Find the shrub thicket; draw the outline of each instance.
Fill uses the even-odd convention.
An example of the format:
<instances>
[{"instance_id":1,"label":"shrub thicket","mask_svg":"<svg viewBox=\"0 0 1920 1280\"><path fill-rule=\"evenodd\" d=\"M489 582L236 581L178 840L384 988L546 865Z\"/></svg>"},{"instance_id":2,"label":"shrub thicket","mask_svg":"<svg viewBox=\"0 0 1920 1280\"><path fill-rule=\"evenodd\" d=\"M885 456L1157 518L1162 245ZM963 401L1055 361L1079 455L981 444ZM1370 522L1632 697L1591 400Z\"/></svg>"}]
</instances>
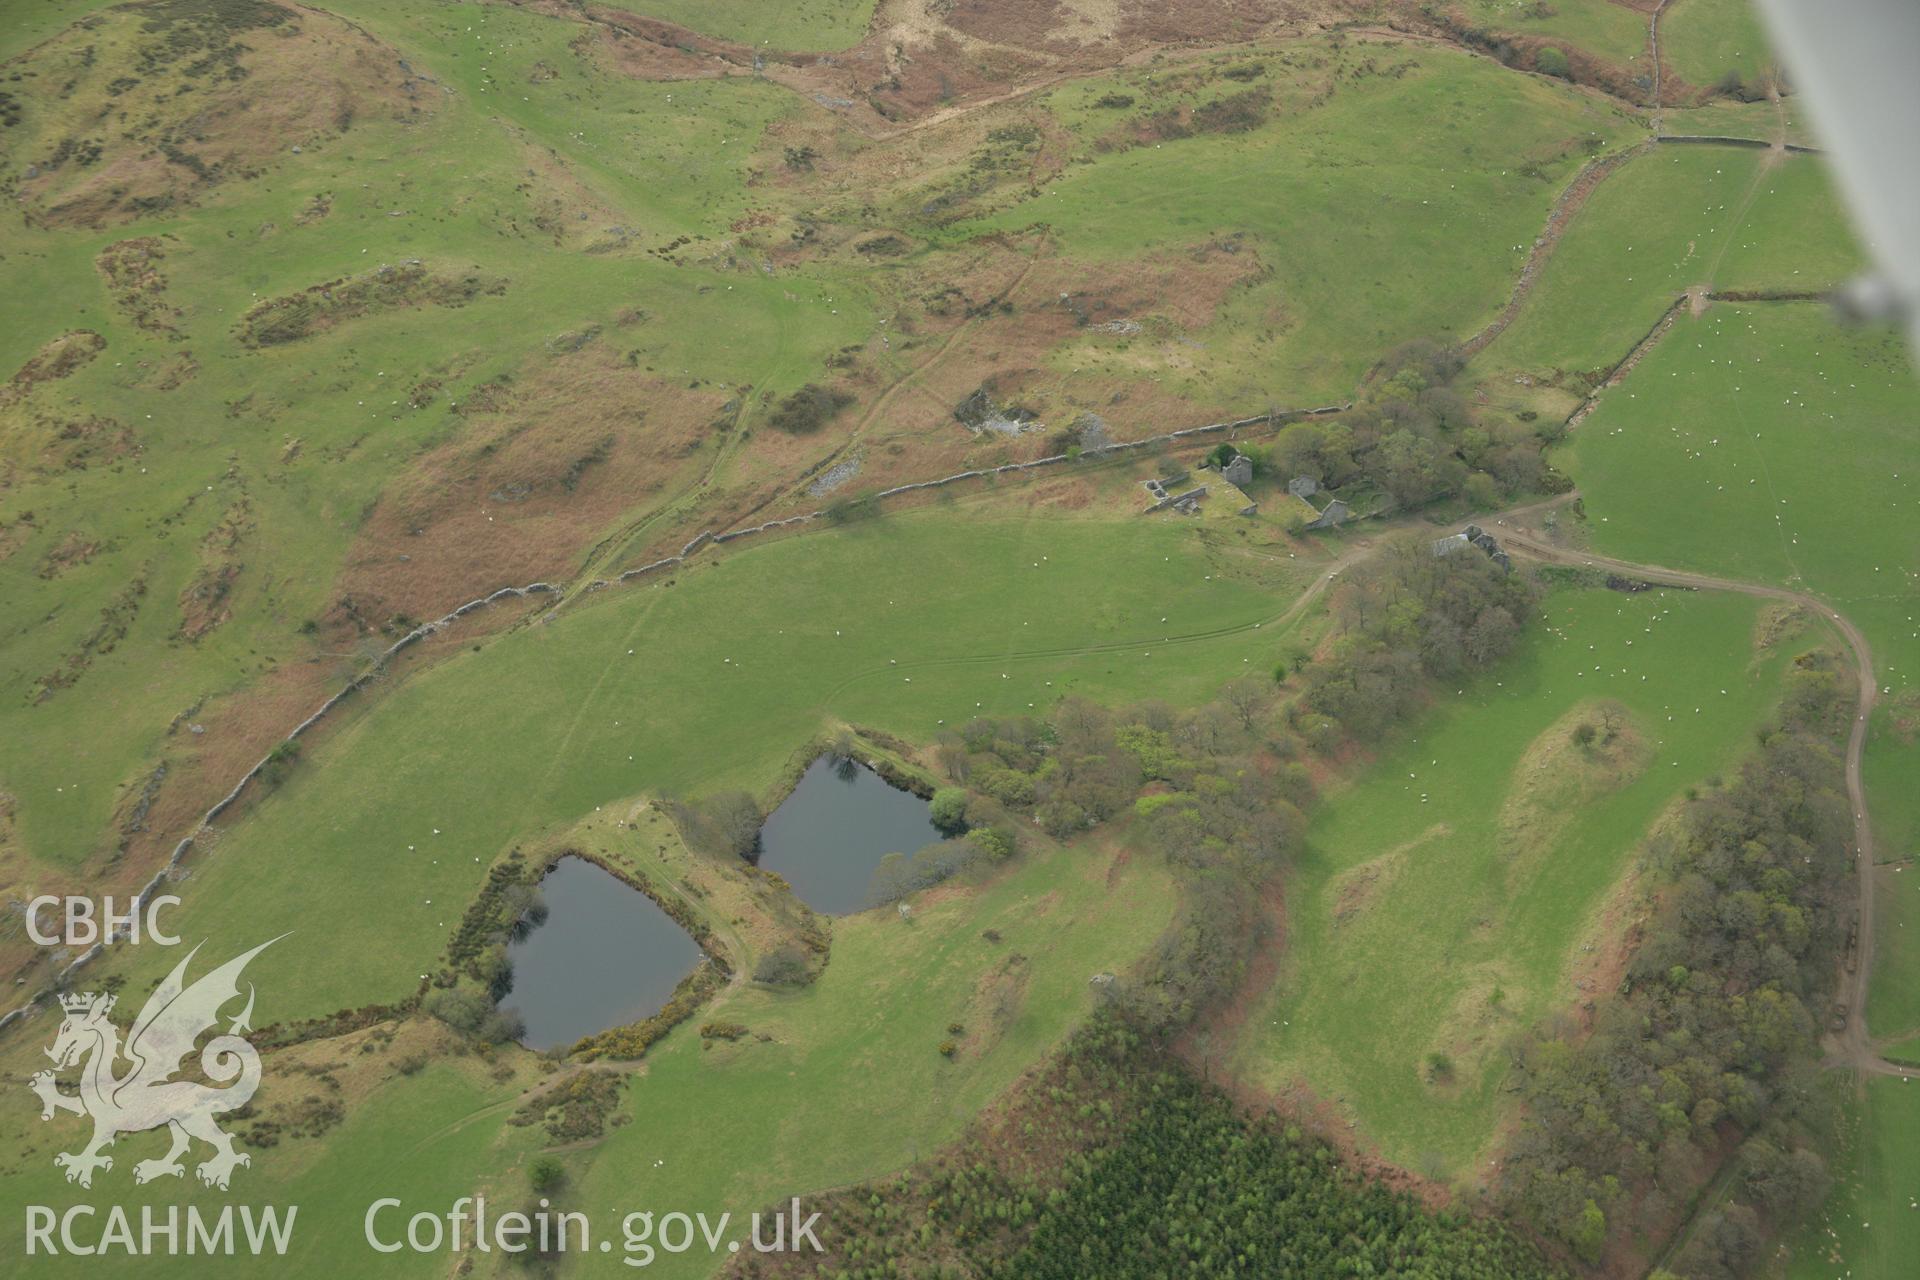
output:
<instances>
[{"instance_id":1,"label":"shrub thicket","mask_svg":"<svg viewBox=\"0 0 1920 1280\"><path fill-rule=\"evenodd\" d=\"M834 417L853 402L853 396L842 390L809 383L784 398L775 408L769 418L770 426L792 435L811 434L821 429Z\"/></svg>"}]
</instances>

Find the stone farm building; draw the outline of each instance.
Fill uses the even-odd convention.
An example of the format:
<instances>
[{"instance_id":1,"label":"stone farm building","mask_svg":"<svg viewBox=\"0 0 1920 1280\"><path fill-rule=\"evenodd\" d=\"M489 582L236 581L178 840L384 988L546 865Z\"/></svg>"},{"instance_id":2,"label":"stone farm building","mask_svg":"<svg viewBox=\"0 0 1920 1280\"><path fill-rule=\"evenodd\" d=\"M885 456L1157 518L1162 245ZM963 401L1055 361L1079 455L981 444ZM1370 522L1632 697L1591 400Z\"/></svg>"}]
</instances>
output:
<instances>
[{"instance_id":1,"label":"stone farm building","mask_svg":"<svg viewBox=\"0 0 1920 1280\"><path fill-rule=\"evenodd\" d=\"M1296 476L1288 482L1288 494L1312 514L1303 527L1310 530L1335 528L1353 518L1351 506L1347 501L1334 495L1332 491L1323 489L1315 478L1308 476Z\"/></svg>"},{"instance_id":2,"label":"stone farm building","mask_svg":"<svg viewBox=\"0 0 1920 1280\"><path fill-rule=\"evenodd\" d=\"M1492 535L1477 525L1470 524L1462 531L1434 541L1431 545L1432 554L1437 557L1447 556L1469 547L1477 548L1505 570L1510 572L1512 567L1510 558Z\"/></svg>"},{"instance_id":3,"label":"stone farm building","mask_svg":"<svg viewBox=\"0 0 1920 1280\"><path fill-rule=\"evenodd\" d=\"M1149 479L1144 483L1151 500L1148 513L1169 509L1188 515L1198 514L1201 501L1208 499L1230 502L1237 514L1250 517L1256 513L1256 505L1245 493L1243 487L1251 482L1253 475L1252 459L1237 453L1217 471L1204 466L1200 469L1215 476L1213 480L1188 488L1188 473L1181 472L1165 477Z\"/></svg>"}]
</instances>

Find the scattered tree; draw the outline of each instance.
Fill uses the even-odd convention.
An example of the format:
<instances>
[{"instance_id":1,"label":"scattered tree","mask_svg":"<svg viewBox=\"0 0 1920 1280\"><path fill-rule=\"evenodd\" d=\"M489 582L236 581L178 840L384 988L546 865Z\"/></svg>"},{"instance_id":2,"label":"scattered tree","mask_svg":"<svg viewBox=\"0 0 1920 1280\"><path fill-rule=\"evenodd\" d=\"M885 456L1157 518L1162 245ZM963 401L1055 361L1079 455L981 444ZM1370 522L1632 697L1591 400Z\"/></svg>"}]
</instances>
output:
<instances>
[{"instance_id":1,"label":"scattered tree","mask_svg":"<svg viewBox=\"0 0 1920 1280\"><path fill-rule=\"evenodd\" d=\"M533 1191L540 1195L549 1195L564 1185L567 1179L566 1167L558 1158L551 1156L539 1156L531 1162L528 1169L528 1178Z\"/></svg>"},{"instance_id":2,"label":"scattered tree","mask_svg":"<svg viewBox=\"0 0 1920 1280\"><path fill-rule=\"evenodd\" d=\"M805 952L794 944L784 944L766 953L756 964L753 974L754 981L773 986L801 986L811 980L811 973Z\"/></svg>"},{"instance_id":3,"label":"scattered tree","mask_svg":"<svg viewBox=\"0 0 1920 1280\"><path fill-rule=\"evenodd\" d=\"M745 791L736 790L717 793L694 805L677 806L676 816L689 843L705 852L753 860L758 854L760 832L764 819L754 798Z\"/></svg>"},{"instance_id":4,"label":"scattered tree","mask_svg":"<svg viewBox=\"0 0 1920 1280\"><path fill-rule=\"evenodd\" d=\"M957 835L966 831L969 794L964 787L949 787L936 790L930 802L930 819L935 828L947 835Z\"/></svg>"},{"instance_id":5,"label":"scattered tree","mask_svg":"<svg viewBox=\"0 0 1920 1280\"><path fill-rule=\"evenodd\" d=\"M968 831L967 837L985 856L994 861L1003 861L1012 855L1016 848L1015 837L1009 828L1002 826L981 826Z\"/></svg>"}]
</instances>

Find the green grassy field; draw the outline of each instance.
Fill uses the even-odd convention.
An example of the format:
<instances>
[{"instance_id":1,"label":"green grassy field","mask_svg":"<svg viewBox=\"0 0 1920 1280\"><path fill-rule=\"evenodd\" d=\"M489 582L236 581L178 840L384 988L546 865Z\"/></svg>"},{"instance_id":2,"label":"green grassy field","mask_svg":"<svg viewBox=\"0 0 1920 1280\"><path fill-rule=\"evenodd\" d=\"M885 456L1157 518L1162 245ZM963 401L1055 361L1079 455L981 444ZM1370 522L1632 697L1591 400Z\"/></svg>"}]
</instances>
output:
<instances>
[{"instance_id":1,"label":"green grassy field","mask_svg":"<svg viewBox=\"0 0 1920 1280\"><path fill-rule=\"evenodd\" d=\"M1608 369L1628 352L1682 292L1702 284L1718 289L1819 289L1841 281L1861 263L1820 160L1811 156L1768 160L1759 152L1723 147L1670 145L1641 154L1605 179L1564 235L1538 284L1510 328L1475 360L1469 374L1510 385L1512 374L1524 373L1536 379Z\"/></svg>"},{"instance_id":2,"label":"green grassy field","mask_svg":"<svg viewBox=\"0 0 1920 1280\"><path fill-rule=\"evenodd\" d=\"M1913 1259L1920 1255L1920 1167L1913 1154L1920 1149L1920 1086L1912 1081L1880 1076L1867 1080L1859 1103L1851 1097L1853 1079L1839 1076L1834 1082L1836 1092L1844 1092L1841 1155L1830 1167L1837 1186L1827 1205L1789 1240L1790 1259L1780 1272L1793 1280L1828 1280L1832 1277L1850 1277L1854 1280L1892 1280L1911 1275Z\"/></svg>"},{"instance_id":3,"label":"green grassy field","mask_svg":"<svg viewBox=\"0 0 1920 1280\"><path fill-rule=\"evenodd\" d=\"M164 760L180 793L218 795L258 751L221 738L228 716L269 742L410 624L389 615L330 622L449 525L475 531L430 586L446 606L537 575L582 580L768 506L843 438L756 433L767 405L807 382L844 384L860 410L927 370L873 425L869 462L934 475L1012 445L963 439L948 394L1010 373L1066 409L1099 406L1124 436L1172 427L1191 408L1338 402L1398 343L1470 334L1499 312L1555 199L1588 158L1644 137L1644 117L1599 95L1448 48L1346 33L1269 47L1185 48L910 129L869 131L776 77L643 81L585 10L340 0L341 30L404 63L412 110L376 94L340 129L279 137L269 114L309 82L273 81L255 150L186 202L109 225L49 225L28 189L0 250L0 378L75 329L105 344L66 378L0 396L0 890L145 869L114 854L120 816ZM1272 530L1222 513L1191 523L1120 516L1120 467L1080 485L975 486L915 510L707 552L677 574L577 597L551 618L509 604L416 654L307 741L301 759L194 848L170 927L222 954L290 930L254 967L262 1026L405 997L430 970L495 859L581 835L648 853L617 821L641 798L773 787L804 742L844 721L923 743L974 716L1041 712L1062 695L1191 704L1293 652L1275 622L1325 565L1248 545ZM1464 1186L1477 1183L1501 1121L1506 1038L1586 998L1580 983L1631 905L1633 852L1675 797L1741 757L1793 642L1754 651L1755 604L1733 596L1557 590L1521 656L1436 706L1326 801L1290 883L1285 966L1230 1057L1262 1089L1308 1085L1387 1158ZM700 1012L756 1033L729 1044L680 1027L634 1072L605 1141L566 1148L567 1201L605 1232L627 1209L734 1211L900 1168L941 1148L1079 1022L1093 973L1126 970L1170 920L1178 895L1157 858L1100 834L889 910L840 919L822 980L794 993L736 983ZM1815 590L1867 627L1889 693L1907 694L1919 655L1909 362L1893 339L1836 330L1814 307L1715 307L1679 326L1562 449L1600 551ZM1671 146L1631 160L1580 213L1520 317L1471 372L1497 402L1527 373L1571 404L1578 375L1615 362L1684 288L1822 288L1860 265L1818 159ZM544 1133L506 1123L538 1063L438 1048L423 1070L329 1040L269 1060L284 1088L348 1076L352 1102L337 1127L259 1150L243 1199L303 1205L292 1275L446 1275L448 1259L367 1252L358 1215L376 1194L435 1209L480 1186L517 1199ZM0 139L5 183L107 120L119 88L93 54L166 78L127 49L177 18L255 13L222 1L111 14L64 37L58 94L47 64L20 63L24 125ZM867 32L875 0L617 0L623 7L773 53L845 50ZM1913 1109L1876 1082L1834 1223L1845 1253L1881 1267L1914 1251L1866 1232L1905 1203ZM62 1183L50 1155L78 1140L15 1087L0 1102L0 1187L11 1204L118 1197L141 1146L89 1193ZM1646 16L1606 0L1468 0L1475 21L1642 64ZM1882 1036L1920 1028L1920 881L1886 868L1871 1021ZM525 466L555 493L626 467L589 515L524 533L548 556L531 572L484 525L520 525L515 485L463 484L529 441L547 449ZM1675 69L1702 86L1763 56L1744 5L1677 0L1662 32ZM241 317L263 300L349 293L416 259L431 285L286 342L249 344ZM1867 774L1885 857L1916 852L1920 752L1889 711L1875 724ZM0 3L0 58L40 45L101 0ZM134 1002L178 956L122 947L83 972ZM163 254L146 303L111 284L102 257L149 236ZM1670 112L1667 128L1778 129L1771 103ZM1079 285L1140 313L1136 332L1066 318ZM198 129L196 70L134 93ZM1570 728L1622 704L1617 753L1575 757ZM15 1081L37 1066L44 1016L3 1049ZM218 625L193 632L190 596L224 570ZM154 1190L158 1203L226 1203L187 1184ZM735 920L707 899L695 908L732 944ZM0 1216L0 1251L19 1249L19 1214ZM704 1275L704 1253L655 1267Z\"/></svg>"},{"instance_id":4,"label":"green grassy field","mask_svg":"<svg viewBox=\"0 0 1920 1280\"><path fill-rule=\"evenodd\" d=\"M818 984L797 993L739 989L711 1007L711 1016L746 1024L753 1036L709 1050L697 1037L680 1033L652 1056L625 1101L629 1122L584 1157L577 1198L599 1218L639 1205L742 1212L769 1206L784 1196L875 1176L933 1153L1051 1046L1091 1008L1090 976L1124 969L1168 923L1175 894L1157 859L1132 858L1122 864L1089 848L1071 848L1015 866L977 895L941 893L903 922L890 908L843 919L835 924L832 960ZM669 1275L703 1275L712 1268L705 1255L691 1255L657 1269ZM967 1029L952 1061L937 1052L955 1022ZM1002 991L1012 994L1012 1007L994 1012Z\"/></svg>"},{"instance_id":5,"label":"green grassy field","mask_svg":"<svg viewBox=\"0 0 1920 1280\"><path fill-rule=\"evenodd\" d=\"M1578 429L1561 463L1583 488L1595 548L1634 559L1799 587L1830 601L1866 631L1882 687L1891 696L1911 694L1920 665L1920 630L1913 603L1920 562L1905 514L1920 496L1909 464L1916 394L1906 353L1893 335L1838 329L1817 304L1713 308L1705 317L1681 323ZM1862 1275L1900 1275L1894 1260L1912 1255L1884 1231L1907 1229L1905 1198L1913 1187L1911 1147L1893 1136L1910 1127L1916 1104L1896 1081L1875 1081L1864 1105L1858 1182L1842 1187L1826 1211L1833 1240L1802 1239L1793 1274L1834 1275L1825 1258L1831 1241ZM1920 909L1909 871L1883 869L1867 1022L1874 1035L1901 1035L1920 1025ZM1883 713L1865 758L1864 774L1881 858L1910 858L1915 810L1909 781L1920 767L1920 749L1888 728ZM1872 1235L1861 1223L1883 1223Z\"/></svg>"},{"instance_id":6,"label":"green grassy field","mask_svg":"<svg viewBox=\"0 0 1920 1280\"><path fill-rule=\"evenodd\" d=\"M1883 862L1920 858L1920 795L1912 788L1901 785L1899 775L1876 775L1882 783L1873 797L1876 837L1876 856ZM1897 759L1914 747L1914 734L1910 724L1903 727L1900 715L1883 703L1876 708L1866 750L1867 759Z\"/></svg>"},{"instance_id":7,"label":"green grassy field","mask_svg":"<svg viewBox=\"0 0 1920 1280\"><path fill-rule=\"evenodd\" d=\"M1585 161L1587 140L1610 145L1633 127L1624 114L1562 87L1440 50L1397 47L1349 50L1346 59L1375 65L1321 99L1319 73L1274 69L1284 107L1266 124L1246 133L1209 134L1090 155L1087 163L1072 165L1036 197L952 229L961 236L1045 224L1065 252L1105 269L1138 255L1231 236L1256 253L1267 274L1232 293L1213 326L1191 338L1200 352L1163 372L1170 383L1205 377L1287 404L1318 403L1344 394L1379 354L1408 339L1470 333L1502 304L1560 185ZM1052 96L1048 108L1070 126L1092 133L1089 104L1110 91L1140 92L1133 78L1079 83ZM1134 357L1127 338L1091 334L1052 357L1067 368L1125 368Z\"/></svg>"},{"instance_id":8,"label":"green grassy field","mask_svg":"<svg viewBox=\"0 0 1920 1280\"><path fill-rule=\"evenodd\" d=\"M1562 3L1541 5L1533 0L1467 0L1460 6L1474 23L1494 31L1566 41L1597 56L1630 66L1645 60L1649 25L1647 16L1612 0L1566 0Z\"/></svg>"},{"instance_id":9,"label":"green grassy field","mask_svg":"<svg viewBox=\"0 0 1920 1280\"><path fill-rule=\"evenodd\" d=\"M528 1132L502 1124L529 1072L509 1082L492 1079L485 1064L471 1057L443 1059L410 1076L390 1070L350 1106L344 1119L321 1140L292 1140L255 1153L252 1165L236 1171L231 1194L201 1187L192 1174L146 1184L136 1195L164 1218L167 1206L193 1206L209 1217L229 1205L298 1207L290 1249L271 1263L277 1275L444 1275L446 1256L409 1252L381 1256L363 1243L363 1216L375 1198L400 1197L411 1211L445 1209L473 1190L476 1168L513 1163L530 1145ZM51 1158L55 1151L77 1149L85 1131L71 1124L40 1124L36 1102L23 1090L15 1090L0 1118L13 1139L3 1185L12 1205L46 1205L60 1212L78 1202L103 1204L132 1194L131 1164L164 1151L165 1139L153 1133L127 1137L115 1146L115 1169L98 1174L91 1193L66 1184ZM254 1257L185 1256L184 1227L179 1257L158 1252L137 1264L146 1276L257 1275L263 1263ZM35 1257L27 1266L40 1275L83 1275L126 1263L125 1257L85 1258L63 1253L59 1258ZM0 1224L0 1246L19 1259L25 1246L22 1214L10 1212ZM103 1215L79 1226L81 1239L105 1226ZM381 1226L397 1222L390 1211Z\"/></svg>"},{"instance_id":10,"label":"green grassy field","mask_svg":"<svg viewBox=\"0 0 1920 1280\"><path fill-rule=\"evenodd\" d=\"M22 889L45 874L98 865L114 848L113 818L162 763L205 746L168 735L180 717L211 718L280 667L306 662L342 679L365 654L299 634L341 599L340 566L394 550L363 543L370 512L402 500L453 516L417 465L472 440L474 428L452 409L503 378L546 397L522 413L561 429L577 414L603 413L617 448L658 454L657 486L549 549L570 569L569 551L663 511L694 519L687 495L709 478L760 484L769 464L710 428L739 386L777 398L869 338L900 285L890 273L829 256L773 270L731 230L740 219L809 208L812 195L763 183L767 134L821 110L780 86L748 78L655 84L621 75L564 21L480 4L409 10L345 0L338 10L430 78L420 120L365 115L345 134L272 156L256 178L215 185L195 205L120 227L23 230L0 297L0 369L17 368L68 327L97 330L104 353L18 407L4 434L22 480L0 498L0 524L11 538L0 585L20 606L0 628L0 787L13 797ZM1132 381L1212 405L1339 400L1380 352L1403 340L1461 328L1497 305L1556 187L1584 155L1582 137L1616 138L1631 122L1590 98L1444 50L1396 50L1401 72L1361 72L1385 55L1356 46L1335 59L1351 72L1328 103L1309 105L1323 73L1304 65L1272 77L1280 114L1258 131L1095 155L1086 93L1124 83L1142 91L1143 107L1192 97L1179 76L1150 91L1141 72L1062 87L1045 107L1088 148L1052 191L935 236L934 253L1040 218L1054 223L1062 251L1125 275L1140 255L1178 257L1217 236L1242 238L1259 259L1204 333L1167 340L1145 366L1125 336L1076 333L1050 352L1026 352L1016 327L992 360L1048 363L1067 387L1108 406ZM500 287L457 308L400 305L374 310L297 341L252 350L234 339L236 320L253 304L414 258L444 278L472 274ZM94 260L109 244L161 236L167 332L141 326L104 291ZM178 602L210 568L231 569L219 627L188 639ZM478 553L446 574L442 607L553 569L512 573ZM58 424L95 418L126 434L123 453L93 460L60 443ZM706 419L653 420L647 411L665 389L710 388ZM91 641L104 609L129 615L110 645ZM1208 193L1207 217L1157 194L1169 188ZM39 298L76 298L71 315L50 321ZM58 102L30 107L59 136ZM72 667L76 678L42 699L46 679ZM1215 78L1193 93L1220 95L1239 83ZM235 546L210 552L234 524Z\"/></svg>"},{"instance_id":11,"label":"green grassy field","mask_svg":"<svg viewBox=\"0 0 1920 1280\"><path fill-rule=\"evenodd\" d=\"M1328 1101L1387 1159L1443 1179L1478 1182L1474 1157L1495 1135L1509 1038L1568 1004L1603 993L1573 985L1588 944L1609 945L1630 904L1609 899L1655 820L1684 791L1736 762L1777 692L1776 673L1791 644L1755 656L1753 603L1736 597L1665 592L1638 595L1563 589L1544 600L1545 623L1515 660L1425 715L1353 785L1328 797L1314 817L1307 848L1287 888L1289 929L1282 973L1255 1013L1232 1062L1262 1087L1281 1092L1300 1082ZM1626 740L1640 742L1641 757L1587 777L1567 734L1601 699L1626 707ZM1428 1082L1428 1054L1451 1058L1451 1077Z\"/></svg>"},{"instance_id":12,"label":"green grassy field","mask_svg":"<svg viewBox=\"0 0 1920 1280\"><path fill-rule=\"evenodd\" d=\"M816 985L792 993L736 986L700 1015L745 1023L754 1034L736 1043L710 1043L685 1026L655 1049L625 1091L623 1120L600 1146L564 1153L572 1176L559 1205L591 1214L597 1235L617 1238L618 1224L629 1210L731 1212L737 1222L781 1197L884 1173L934 1151L1065 1034L1090 1009L1089 976L1126 967L1168 922L1174 898L1167 873L1150 860L1070 848L1023 860L978 889L945 890L904 922L891 909L843 919L835 925L832 962ZM388 1075L323 1142L290 1140L235 1175L248 1203L300 1204L299 1244L276 1275L443 1275L444 1256L376 1255L362 1243L361 1216L377 1196L399 1196L408 1207L382 1221L392 1239L409 1212L445 1209L484 1178L497 1214L528 1200L519 1165L550 1142L541 1130L506 1124L526 1077L504 1084L485 1075L483 1062L451 1058L415 1076ZM10 1199L62 1207L88 1195L61 1182L50 1151L75 1145L71 1126L47 1127L60 1148L34 1143L0 1179ZM115 1171L97 1175L96 1196L132 1162L160 1142L151 1135L123 1141ZM648 1273L707 1275L714 1260L703 1251L659 1261ZM32 1100L22 1089L0 1114L9 1131L33 1133ZM226 1198L168 1182L159 1201L215 1208ZM955 1021L968 1027L953 1059L938 1052ZM196 1274L206 1261L181 1257L155 1274ZM18 1219L0 1222L0 1246L17 1250ZM609 814L603 835L615 844L636 845L637 835L616 830ZM604 1262L578 1270L602 1275ZM508 1262L498 1274L522 1274Z\"/></svg>"},{"instance_id":13,"label":"green grassy field","mask_svg":"<svg viewBox=\"0 0 1920 1280\"><path fill-rule=\"evenodd\" d=\"M1899 340L1885 333L1838 328L1817 303L1714 307L1700 319L1684 319L1620 386L1609 392L1562 452L1560 464L1582 487L1595 548L1624 558L1798 587L1833 603L1867 633L1881 684L1891 698L1909 693L1920 674L1920 624L1913 605L1920 555L1907 531L1920 491L1920 479L1910 465L1913 414L1920 398ZM1920 761L1920 750L1892 732L1876 733L1865 761L1865 778L1877 825L1890 834L1884 857L1910 856L1914 805L1906 780Z\"/></svg>"},{"instance_id":14,"label":"green grassy field","mask_svg":"<svg viewBox=\"0 0 1920 1280\"><path fill-rule=\"evenodd\" d=\"M1731 71L1748 80L1774 62L1766 34L1752 0L1677 0L1661 21L1661 48L1664 59L1688 82L1700 90L1712 87Z\"/></svg>"},{"instance_id":15,"label":"green grassy field","mask_svg":"<svg viewBox=\"0 0 1920 1280\"><path fill-rule=\"evenodd\" d=\"M1893 865L1883 865L1876 870L1875 981L1869 985L1868 1022L1874 1036L1886 1038L1920 1032L1920 984L1912 980L1920 971L1920 872L1911 860Z\"/></svg>"},{"instance_id":16,"label":"green grassy field","mask_svg":"<svg viewBox=\"0 0 1920 1280\"><path fill-rule=\"evenodd\" d=\"M1201 698L1253 662L1265 668L1279 639L1253 626L1282 612L1305 572L1212 555L1192 530L1162 523L942 517L937 511L751 547L658 582L608 592L593 605L445 659L389 691L308 752L290 779L197 861L180 915L182 936L226 938L241 919L252 933L303 932L255 962L277 1021L400 996L433 964L488 863L510 846L635 791L704 793L735 784L761 788L831 716L923 740L976 714L1020 714L1071 690L1104 700ZM134 952L112 960L144 981L164 958ZM1214 635L1182 643L1183 631Z\"/></svg>"},{"instance_id":17,"label":"green grassy field","mask_svg":"<svg viewBox=\"0 0 1920 1280\"><path fill-rule=\"evenodd\" d=\"M19 838L33 856L70 867L98 852L117 794L150 772L173 717L290 659L342 661L294 634L327 604L331 575L377 495L409 462L462 430L449 406L494 376L540 376L564 359L545 345L561 333L608 326L637 299L675 319L619 334L646 370L781 391L805 381L833 349L866 330L869 311L828 272L823 279L672 265L644 252L679 235L716 233L744 208L747 139L794 104L785 92L746 80L660 86L616 77L568 52L568 26L483 5L408 12L345 8L459 90L423 125L366 121L341 141L308 148L258 183L218 188L202 207L110 231L21 232L0 297L0 367L13 370L63 327L42 305L49 295L79 300L66 323L96 329L107 340L104 355L39 395L46 412L103 416L129 425L140 443L137 459L82 470L47 468L0 498L0 521L35 515L25 541L0 566L0 587L12 602L0 668L0 784L17 799ZM300 342L253 352L231 340L233 321L252 302L417 255L433 270L482 272L506 287L453 312L430 306L372 313ZM139 328L104 299L92 259L107 244L154 232L168 235L166 300L183 310L176 339ZM252 527L234 557L244 564L226 602L233 621L185 644L174 601L200 564L199 545L238 504ZM69 687L35 705L34 684L80 649L99 612L137 580L145 598L125 637ZM620 222L634 238L612 254L583 254L530 224L553 215L600 231ZM576 186L520 183L529 160L549 164L535 138L556 147ZM156 390L154 373L187 349L198 371L174 390ZM89 560L57 574L44 568L70 537L96 546ZM466 24L483 27L498 45L476 58ZM432 380L443 385L415 409L408 391ZM325 218L301 218L317 199L331 204ZM89 728L109 719L122 730L104 739ZM482 578L467 584L474 595L506 583ZM15 434L15 450L40 442Z\"/></svg>"},{"instance_id":18,"label":"green grassy field","mask_svg":"<svg viewBox=\"0 0 1920 1280\"><path fill-rule=\"evenodd\" d=\"M1700 135L1738 137L1771 140L1784 135L1784 141L1800 145L1821 146L1822 139L1813 128L1798 97L1789 96L1776 103L1769 100L1742 102L1725 98L1717 98L1696 107L1666 107L1662 111L1663 132L1670 135Z\"/></svg>"},{"instance_id":19,"label":"green grassy field","mask_svg":"<svg viewBox=\"0 0 1920 1280\"><path fill-rule=\"evenodd\" d=\"M833 51L853 45L864 35L876 5L876 0L785 0L777 5L758 0L616 0L616 7L673 22L705 34L782 51Z\"/></svg>"},{"instance_id":20,"label":"green grassy field","mask_svg":"<svg viewBox=\"0 0 1920 1280\"><path fill-rule=\"evenodd\" d=\"M78 19L109 4L113 0L12 0L5 8L7 21L0 25L0 58L9 58L57 34Z\"/></svg>"}]
</instances>

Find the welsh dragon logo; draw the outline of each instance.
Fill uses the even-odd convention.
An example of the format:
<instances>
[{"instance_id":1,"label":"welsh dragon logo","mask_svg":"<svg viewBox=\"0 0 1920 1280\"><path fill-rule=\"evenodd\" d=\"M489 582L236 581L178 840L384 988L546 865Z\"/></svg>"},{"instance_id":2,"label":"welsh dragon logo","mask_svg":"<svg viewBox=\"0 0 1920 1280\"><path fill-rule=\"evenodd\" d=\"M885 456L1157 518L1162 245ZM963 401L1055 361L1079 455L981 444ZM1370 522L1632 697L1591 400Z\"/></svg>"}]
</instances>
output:
<instances>
[{"instance_id":1,"label":"welsh dragon logo","mask_svg":"<svg viewBox=\"0 0 1920 1280\"><path fill-rule=\"evenodd\" d=\"M60 1110L92 1117L94 1136L81 1151L54 1156L69 1181L90 1188L95 1169L111 1170L114 1160L103 1152L119 1135L167 1127L173 1144L163 1158L140 1161L132 1167L136 1184L185 1173L181 1159L196 1138L214 1148L213 1155L195 1170L202 1183L226 1190L235 1167L251 1164L249 1155L234 1149L233 1139L213 1119L243 1106L254 1096L261 1078L261 1056L239 1033L250 1028L255 993L248 983L246 1006L223 1033L209 1040L198 1057L202 1073L217 1085L172 1079L202 1034L217 1025L221 1008L240 995L238 978L246 965L277 938L252 949L186 986L184 977L198 945L172 971L145 1003L122 1045L119 1030L109 1019L116 997L95 992L61 997L64 1018L52 1047L46 1051L56 1068L36 1073L28 1083L43 1103L42 1120L50 1120ZM83 1062L77 1094L62 1092L54 1073Z\"/></svg>"}]
</instances>

